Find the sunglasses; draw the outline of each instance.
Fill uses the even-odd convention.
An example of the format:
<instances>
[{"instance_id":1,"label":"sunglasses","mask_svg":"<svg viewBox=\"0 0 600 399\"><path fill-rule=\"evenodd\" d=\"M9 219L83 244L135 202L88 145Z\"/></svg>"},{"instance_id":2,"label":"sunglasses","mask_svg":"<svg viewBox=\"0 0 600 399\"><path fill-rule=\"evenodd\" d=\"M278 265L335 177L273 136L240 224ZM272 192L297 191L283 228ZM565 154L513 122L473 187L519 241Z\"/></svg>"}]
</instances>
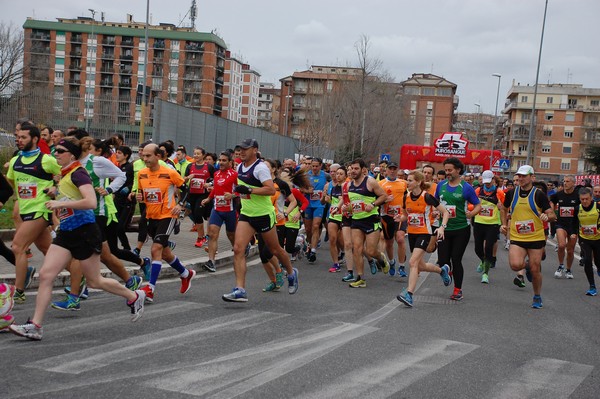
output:
<instances>
[{"instance_id":1,"label":"sunglasses","mask_svg":"<svg viewBox=\"0 0 600 399\"><path fill-rule=\"evenodd\" d=\"M220 164L221 163L224 163L229 162L229 159L219 159Z\"/></svg>"},{"instance_id":2,"label":"sunglasses","mask_svg":"<svg viewBox=\"0 0 600 399\"><path fill-rule=\"evenodd\" d=\"M58 149L55 149L55 153L62 154L66 152L70 152L68 150L60 148L56 148Z\"/></svg>"}]
</instances>

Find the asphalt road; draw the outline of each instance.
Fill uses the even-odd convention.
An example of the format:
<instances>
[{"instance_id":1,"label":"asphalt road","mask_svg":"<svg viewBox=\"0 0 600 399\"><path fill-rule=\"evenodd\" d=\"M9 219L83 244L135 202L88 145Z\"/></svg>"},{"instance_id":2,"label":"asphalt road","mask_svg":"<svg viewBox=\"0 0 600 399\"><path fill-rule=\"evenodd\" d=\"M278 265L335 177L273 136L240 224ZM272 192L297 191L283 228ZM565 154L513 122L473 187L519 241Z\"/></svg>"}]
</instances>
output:
<instances>
[{"instance_id":1,"label":"asphalt road","mask_svg":"<svg viewBox=\"0 0 600 399\"><path fill-rule=\"evenodd\" d=\"M507 250L498 249L498 266L490 272L490 285L483 285L475 270L477 263L471 243L465 255L464 300L458 303L448 300L452 287L444 287L438 275L421 274L414 309L405 308L395 298L408 280L384 275L367 276L367 288L354 290L341 281L342 273L328 273L328 249L320 248L316 265L309 265L304 259L294 264L300 269L300 288L297 294L260 292L268 279L256 259L248 274L248 304L224 303L220 297L235 284L230 269L196 279L188 295L179 295L179 281L160 281L154 304L148 305L141 321L132 324L122 299L94 292L77 313L48 312L43 341L34 343L7 333L0 335L0 348L3 364L1 398L109 398L132 397L163 398L273 398L385 398L598 398L600 372L600 297L585 297L588 286L581 267L574 265L575 280L553 279L557 255L549 244L548 259L544 263L543 310L530 309L532 289L513 286L513 274L507 267ZM33 311L33 301L16 307L17 322L23 322Z\"/></svg>"}]
</instances>

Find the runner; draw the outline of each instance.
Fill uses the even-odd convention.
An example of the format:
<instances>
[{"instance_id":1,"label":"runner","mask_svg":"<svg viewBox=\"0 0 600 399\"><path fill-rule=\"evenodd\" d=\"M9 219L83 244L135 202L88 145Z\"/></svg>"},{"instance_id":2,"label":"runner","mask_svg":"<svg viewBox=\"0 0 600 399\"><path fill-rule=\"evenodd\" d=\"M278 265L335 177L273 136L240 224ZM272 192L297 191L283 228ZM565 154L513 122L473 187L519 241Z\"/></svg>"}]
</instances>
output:
<instances>
[{"instance_id":1,"label":"runner","mask_svg":"<svg viewBox=\"0 0 600 399\"><path fill-rule=\"evenodd\" d=\"M2 173L0 173L0 209L3 209L7 201L11 198L14 193L13 188ZM3 240L0 240L0 256L4 257L7 261L13 265L15 265L15 256L11 249L7 247ZM11 302L13 300L11 294ZM11 286L12 288L14 290L14 286ZM1 323L1 316L0 321Z\"/></svg>"},{"instance_id":2,"label":"runner","mask_svg":"<svg viewBox=\"0 0 600 399\"><path fill-rule=\"evenodd\" d=\"M426 263L423 258L432 239L444 240L444 227L448 222L449 214L443 205L433 196L427 192L428 186L424 179L424 175L418 171L412 171L408 174L407 186L408 190L403 195L400 211L401 213L394 218L399 221L406 221L408 225L407 230L411 255L409 263L410 269L408 287L396 298L409 307L413 307L413 296L415 292L420 271L425 271L440 274L443 283L446 287L452 282L449 273L449 266L445 265L441 267L430 263ZM442 217L442 226L437 228L435 234L433 223L435 217L433 213L435 208Z\"/></svg>"},{"instance_id":3,"label":"runner","mask_svg":"<svg viewBox=\"0 0 600 399\"><path fill-rule=\"evenodd\" d=\"M552 221L556 217L545 194L533 186L534 170L530 165L523 165L518 170L519 182L515 189L507 192L503 206L510 211L510 235L511 239L509 251L509 264L512 270L517 271L525 269L527 274L527 278L532 284L534 294L532 308L539 309L543 306L541 295L542 280L541 267L541 259L546 243L543 225L543 221ZM508 232L506 211L500 215L502 219L501 231L504 235ZM528 256L528 263L524 261Z\"/></svg>"},{"instance_id":4,"label":"runner","mask_svg":"<svg viewBox=\"0 0 600 399\"><path fill-rule=\"evenodd\" d=\"M14 299L15 303L23 303L26 299L24 291L35 273L35 267L28 268L28 263L26 251L33 242L45 256L52 240L48 226L52 224L51 212L44 204L57 194L53 177L60 174L60 167L54 158L47 154L42 154L37 144L41 140L39 128L31 124L22 123L16 133L17 143L19 154L11 159L7 176L8 181L16 188L19 217L22 222L18 224L11 248L15 256L16 278Z\"/></svg>"},{"instance_id":5,"label":"runner","mask_svg":"<svg viewBox=\"0 0 600 399\"><path fill-rule=\"evenodd\" d=\"M564 177L563 182L563 190L558 191L549 197L550 202L557 214L556 229L556 238L558 245L558 255L559 265L554 275L555 278L560 278L564 276L568 279L573 279L573 274L571 268L573 263L575 246L577 242L577 218L574 211L580 206L579 196L575 189L575 180L574 176L569 175ZM566 251L566 271L564 262L565 258Z\"/></svg>"},{"instance_id":6,"label":"runner","mask_svg":"<svg viewBox=\"0 0 600 399\"><path fill-rule=\"evenodd\" d=\"M137 201L146 203L146 216L148 220L148 233L153 239L151 250L152 261L151 274L149 284L142 287L146 294L147 302L153 302L156 284L162 265L162 260L166 261L170 266L179 272L181 283L180 293L184 294L188 292L191 286L191 281L197 273L193 269L186 269L172 252L168 241L181 211L187 193L184 180L174 169L159 164L160 148L155 144L149 144L143 148L142 157L147 167L139 171ZM178 187L183 194L183 198L177 204L176 193Z\"/></svg>"},{"instance_id":7,"label":"runner","mask_svg":"<svg viewBox=\"0 0 600 399\"><path fill-rule=\"evenodd\" d=\"M218 239L222 225L225 224L227 238L234 246L235 232L237 221L237 214L232 202L235 196L234 189L238 177L237 172L231 168L232 162L231 153L225 151L220 154L219 159L220 169L214 173L214 185L207 198L205 198L201 204L204 208L211 199L215 202L210 215L208 233L209 237L208 246L208 253L209 259L202 267L210 272L216 272L216 256L218 244Z\"/></svg>"},{"instance_id":8,"label":"runner","mask_svg":"<svg viewBox=\"0 0 600 399\"><path fill-rule=\"evenodd\" d=\"M340 260L340 249L343 249L344 243L342 233L342 185L346 182L347 174L345 167L338 167L332 181L328 182L324 190L326 194L323 199L323 201L330 204L327 227L329 236L330 248L330 254L333 264L329 271L333 273L341 271Z\"/></svg>"},{"instance_id":9,"label":"runner","mask_svg":"<svg viewBox=\"0 0 600 399\"><path fill-rule=\"evenodd\" d=\"M455 300L463 300L462 284L464 273L462 259L470 238L470 219L480 211L481 205L474 190L470 184L461 181L461 176L465 169L464 165L458 158L449 157L443 163L447 179L437 185L436 196L445 207L450 215L447 226L441 225L444 229L444 240L438 246L439 264L451 266L455 287L450 299ZM467 209L468 202L474 206L472 212Z\"/></svg>"},{"instance_id":10,"label":"runner","mask_svg":"<svg viewBox=\"0 0 600 399\"><path fill-rule=\"evenodd\" d=\"M231 292L222 296L223 301L248 302L245 286L247 269L245 252L247 246L254 234L259 233L271 253L276 256L288 273L288 294L295 294L298 289L298 270L292 267L290 259L285 251L279 244L276 232L273 228L275 224L275 210L270 200L270 196L274 194L275 190L269 169L257 156L258 148L258 142L253 139L246 139L240 145L240 156L243 162L238 166L238 184L234 190L240 194L242 206L235 237L234 252L234 269L236 281L236 285Z\"/></svg>"},{"instance_id":11,"label":"runner","mask_svg":"<svg viewBox=\"0 0 600 399\"><path fill-rule=\"evenodd\" d=\"M397 242L398 274L399 277L407 277L404 264L406 261L406 251L405 238L407 227L406 221L399 222L397 216L401 214L401 206L407 187L407 182L397 177L398 165L394 162L390 162L386 169L386 178L382 179L379 183L387 195L387 199L381 208L381 221L386 254L389 259L391 259L389 272L390 276L394 276L396 269L396 259L394 256L394 242Z\"/></svg>"},{"instance_id":12,"label":"runner","mask_svg":"<svg viewBox=\"0 0 600 399\"><path fill-rule=\"evenodd\" d=\"M348 188L349 205L344 205L346 211L352 211L351 227L354 264L356 268L356 280L348 285L353 288L366 288L364 277L364 265L363 254L373 258L383 270L386 275L389 271L389 261L384 252L378 252L378 248L381 226L378 207L386 201L387 197L385 192L375 179L368 176L365 162L360 158L351 162L349 169L349 176L352 180Z\"/></svg>"},{"instance_id":13,"label":"runner","mask_svg":"<svg viewBox=\"0 0 600 399\"><path fill-rule=\"evenodd\" d=\"M187 167L185 174L185 180L189 188L189 193L188 197L197 233L197 239L194 247L202 248L206 243L207 239L204 227L204 221L209 219L211 210L210 206L202 206L202 201L207 198L209 194L206 185L214 176L214 167L205 162L204 158L207 152L201 147L195 147L193 156L195 161Z\"/></svg>"},{"instance_id":14,"label":"runner","mask_svg":"<svg viewBox=\"0 0 600 399\"><path fill-rule=\"evenodd\" d=\"M143 315L145 294L142 290L130 291L112 279L102 277L100 270L101 235L95 220L96 196L91 179L83 167L77 160L82 152L77 138L63 138L56 144L55 152L62 175L59 185L59 192L57 200L46 201L45 205L48 209L57 211L60 219L60 228L56 238L49 249L40 272L40 280L34 316L23 325L12 325L9 331L32 340L41 340L43 333L42 323L51 298L54 279L73 259L78 259L82 270L90 287L97 288L125 298L133 316L131 320L135 322Z\"/></svg>"},{"instance_id":15,"label":"runner","mask_svg":"<svg viewBox=\"0 0 600 399\"><path fill-rule=\"evenodd\" d=\"M311 263L316 262L316 251L320 240L321 230L321 224L325 208L321 201L323 194L323 190L327 182L332 178L322 170L322 160L319 158L313 158L310 165L310 169L308 172L308 177L312 185L307 194L310 204L305 213L304 221L306 236L310 248L307 254L307 260Z\"/></svg>"},{"instance_id":16,"label":"runner","mask_svg":"<svg viewBox=\"0 0 600 399\"><path fill-rule=\"evenodd\" d=\"M584 187L579 190L580 204L577 213L578 231L581 239L580 243L583 251L584 271L589 284L589 289L585 294L589 296L596 296L597 292L592 264L594 263L600 272L600 202L592 202L592 191L589 187Z\"/></svg>"}]
</instances>

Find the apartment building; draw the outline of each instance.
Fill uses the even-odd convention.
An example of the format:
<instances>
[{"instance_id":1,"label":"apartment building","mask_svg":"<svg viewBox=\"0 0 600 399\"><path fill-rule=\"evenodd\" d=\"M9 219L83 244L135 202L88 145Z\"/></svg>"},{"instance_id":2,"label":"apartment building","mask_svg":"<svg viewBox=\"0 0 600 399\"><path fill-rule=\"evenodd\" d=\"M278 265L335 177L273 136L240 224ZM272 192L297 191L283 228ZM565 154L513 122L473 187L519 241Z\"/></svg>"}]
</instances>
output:
<instances>
[{"instance_id":1,"label":"apartment building","mask_svg":"<svg viewBox=\"0 0 600 399\"><path fill-rule=\"evenodd\" d=\"M494 115L485 113L469 113L460 112L455 113L453 126L451 130L458 132L464 132L469 140L469 149L491 149L492 145L491 141L494 128L497 119Z\"/></svg>"},{"instance_id":2,"label":"apartment building","mask_svg":"<svg viewBox=\"0 0 600 399\"><path fill-rule=\"evenodd\" d=\"M257 127L259 127L274 133L278 133L279 131L280 108L281 92L281 88L276 88L274 84L270 83L260 83L258 105L258 114Z\"/></svg>"},{"instance_id":3,"label":"apartment building","mask_svg":"<svg viewBox=\"0 0 600 399\"><path fill-rule=\"evenodd\" d=\"M98 21L91 18L81 17L74 19L58 18L58 22L27 19L23 26L25 35L24 58L24 91L37 90L52 94L50 107L56 115L72 123L89 124L91 128L108 125L114 131L128 132L136 130L142 119L141 111L142 93L146 93L149 105L144 116L145 125L152 125L154 99L159 98L222 117L226 43L214 33L197 32L191 28L179 28L172 24L150 25L148 31L148 44L144 38L144 23L135 22L129 14L126 23ZM145 53L147 51L146 82L143 81Z\"/></svg>"},{"instance_id":4,"label":"apartment building","mask_svg":"<svg viewBox=\"0 0 600 399\"><path fill-rule=\"evenodd\" d=\"M400 83L401 89L411 122L409 134L415 138L413 144L429 146L443 133L452 130L454 119L454 113L458 106L458 96L456 96L457 85L438 75L422 73L415 73L408 79Z\"/></svg>"},{"instance_id":5,"label":"apartment building","mask_svg":"<svg viewBox=\"0 0 600 399\"><path fill-rule=\"evenodd\" d=\"M600 88L585 88L580 84L539 84L535 107L534 129L531 138L532 145L530 162L538 175L555 177L570 174L584 174L591 168L584 159L587 146L600 143ZM505 153L511 160L511 172L515 172L517 168L527 162L529 134L530 130L534 97L534 86L516 84L513 80L513 85L509 91L503 112L507 117L504 127Z\"/></svg>"},{"instance_id":6,"label":"apartment building","mask_svg":"<svg viewBox=\"0 0 600 399\"><path fill-rule=\"evenodd\" d=\"M225 65L224 82L223 115L223 117L236 122L241 121L242 109L243 76L242 71L243 62L232 56L230 51L226 51Z\"/></svg>"},{"instance_id":7,"label":"apartment building","mask_svg":"<svg viewBox=\"0 0 600 399\"><path fill-rule=\"evenodd\" d=\"M260 85L260 73L254 69L253 69L247 64L242 64L242 80L243 84L242 89L242 97L241 118L240 122L247 125L255 127L257 126L258 112L258 104Z\"/></svg>"}]
</instances>

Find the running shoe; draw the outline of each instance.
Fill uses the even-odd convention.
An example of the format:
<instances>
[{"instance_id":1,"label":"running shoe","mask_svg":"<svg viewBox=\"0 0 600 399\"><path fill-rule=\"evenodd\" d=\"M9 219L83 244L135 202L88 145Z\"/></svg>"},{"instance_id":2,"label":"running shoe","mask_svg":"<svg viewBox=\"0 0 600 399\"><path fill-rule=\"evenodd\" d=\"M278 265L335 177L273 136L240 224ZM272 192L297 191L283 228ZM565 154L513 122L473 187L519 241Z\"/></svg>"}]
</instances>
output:
<instances>
[{"instance_id":1,"label":"running shoe","mask_svg":"<svg viewBox=\"0 0 600 399\"><path fill-rule=\"evenodd\" d=\"M14 323L14 316L12 315L6 315L2 317L0 317L0 331L10 328L8 327Z\"/></svg>"},{"instance_id":2,"label":"running shoe","mask_svg":"<svg viewBox=\"0 0 600 399\"><path fill-rule=\"evenodd\" d=\"M404 278L408 276L405 270L405 266L404 265L400 265L398 268L398 275L400 278Z\"/></svg>"},{"instance_id":3,"label":"running shoe","mask_svg":"<svg viewBox=\"0 0 600 399\"><path fill-rule=\"evenodd\" d=\"M382 258L382 264L380 265L384 274L388 274L390 269L390 263L388 258L385 252L380 252L380 254Z\"/></svg>"},{"instance_id":4,"label":"running shoe","mask_svg":"<svg viewBox=\"0 0 600 399\"><path fill-rule=\"evenodd\" d=\"M299 275L298 269L294 268L293 267L293 271L292 275L287 275L288 281L288 293L290 294L294 294L297 292L298 288L298 273Z\"/></svg>"},{"instance_id":5,"label":"running shoe","mask_svg":"<svg viewBox=\"0 0 600 399\"><path fill-rule=\"evenodd\" d=\"M565 274L566 279L573 279L574 277L572 272L570 271L572 270L567 270L566 269Z\"/></svg>"},{"instance_id":6,"label":"running shoe","mask_svg":"<svg viewBox=\"0 0 600 399\"><path fill-rule=\"evenodd\" d=\"M579 265L580 267L584 267L584 260L582 257L579 261Z\"/></svg>"},{"instance_id":7,"label":"running shoe","mask_svg":"<svg viewBox=\"0 0 600 399\"><path fill-rule=\"evenodd\" d=\"M151 273L151 269L152 263L150 258L146 257L143 258L144 262L144 265L141 267L144 275L144 279L147 281L150 281Z\"/></svg>"},{"instance_id":8,"label":"running shoe","mask_svg":"<svg viewBox=\"0 0 600 399\"><path fill-rule=\"evenodd\" d=\"M9 331L19 336L27 338L31 340L41 340L43 333L43 328L34 324L30 319L25 324L19 325L13 324L9 326Z\"/></svg>"},{"instance_id":9,"label":"running shoe","mask_svg":"<svg viewBox=\"0 0 600 399\"><path fill-rule=\"evenodd\" d=\"M515 277L513 281L514 285L515 285L520 288L524 288L526 286L524 281L524 277L520 275L517 275L517 277Z\"/></svg>"},{"instance_id":10,"label":"running shoe","mask_svg":"<svg viewBox=\"0 0 600 399\"><path fill-rule=\"evenodd\" d=\"M450 297L451 300L459 301L463 299L463 294L462 290L455 288L453 293Z\"/></svg>"},{"instance_id":11,"label":"running shoe","mask_svg":"<svg viewBox=\"0 0 600 399\"><path fill-rule=\"evenodd\" d=\"M143 290L136 290L135 292L137 296L136 300L131 303L126 304L131 308L132 319L131 317L131 322L135 322L142 316L144 309L144 304L146 296L146 292Z\"/></svg>"},{"instance_id":12,"label":"running shoe","mask_svg":"<svg viewBox=\"0 0 600 399\"><path fill-rule=\"evenodd\" d=\"M413 307L413 298L411 294L405 290L400 294L396 296L397 300L401 302L408 307Z\"/></svg>"},{"instance_id":13,"label":"running shoe","mask_svg":"<svg viewBox=\"0 0 600 399\"><path fill-rule=\"evenodd\" d=\"M309 263L314 263L316 260L316 252L314 252L311 250L307 255L307 259Z\"/></svg>"},{"instance_id":14,"label":"running shoe","mask_svg":"<svg viewBox=\"0 0 600 399\"><path fill-rule=\"evenodd\" d=\"M25 289L28 289L31 285L34 276L36 271L36 268L32 266L28 266L27 269L26 277L25 282Z\"/></svg>"},{"instance_id":15,"label":"running shoe","mask_svg":"<svg viewBox=\"0 0 600 399\"><path fill-rule=\"evenodd\" d=\"M525 267L525 273L526 277L529 282L532 282L532 276L531 269L529 264L529 260L526 260Z\"/></svg>"},{"instance_id":16,"label":"running shoe","mask_svg":"<svg viewBox=\"0 0 600 399\"><path fill-rule=\"evenodd\" d=\"M506 240L506 242L504 248L506 250L508 250L510 246L510 240Z\"/></svg>"},{"instance_id":17,"label":"running shoe","mask_svg":"<svg viewBox=\"0 0 600 399\"><path fill-rule=\"evenodd\" d=\"M180 277L181 281L181 284L180 293L183 294L187 293L191 287L191 280L195 277L196 273L196 271L192 269L187 269L188 271L188 276L184 278L185 277Z\"/></svg>"},{"instance_id":18,"label":"running shoe","mask_svg":"<svg viewBox=\"0 0 600 399\"><path fill-rule=\"evenodd\" d=\"M345 282L352 282L356 281L356 279L352 272L348 272L343 278L342 276L342 281Z\"/></svg>"},{"instance_id":19,"label":"running shoe","mask_svg":"<svg viewBox=\"0 0 600 399\"><path fill-rule=\"evenodd\" d=\"M261 290L264 292L274 292L279 291L279 287L277 287L276 283L272 282L269 282L269 283L266 287Z\"/></svg>"},{"instance_id":20,"label":"running shoe","mask_svg":"<svg viewBox=\"0 0 600 399\"><path fill-rule=\"evenodd\" d=\"M366 288L366 281L362 279L358 279L353 282L352 282L348 285L352 288Z\"/></svg>"},{"instance_id":21,"label":"running shoe","mask_svg":"<svg viewBox=\"0 0 600 399\"><path fill-rule=\"evenodd\" d=\"M484 273L483 272L481 279L481 283L485 284L489 284L489 278L488 274Z\"/></svg>"},{"instance_id":22,"label":"running shoe","mask_svg":"<svg viewBox=\"0 0 600 399\"><path fill-rule=\"evenodd\" d=\"M134 291L138 290L141 285L143 281L143 278L139 276L133 276L126 282L125 287L132 291Z\"/></svg>"},{"instance_id":23,"label":"running shoe","mask_svg":"<svg viewBox=\"0 0 600 399\"><path fill-rule=\"evenodd\" d=\"M451 283L452 279L449 273L450 269L448 265L446 264L441 267L441 271L440 275L444 285L447 286Z\"/></svg>"},{"instance_id":24,"label":"running shoe","mask_svg":"<svg viewBox=\"0 0 600 399\"><path fill-rule=\"evenodd\" d=\"M140 250L137 248L135 248L130 251L135 254L135 255L139 257L140 255Z\"/></svg>"},{"instance_id":25,"label":"running shoe","mask_svg":"<svg viewBox=\"0 0 600 399\"><path fill-rule=\"evenodd\" d=\"M328 271L331 273L340 272L341 270L341 268L339 264L338 263L334 263L332 266Z\"/></svg>"},{"instance_id":26,"label":"running shoe","mask_svg":"<svg viewBox=\"0 0 600 399\"><path fill-rule=\"evenodd\" d=\"M375 275L376 274L378 269L377 267L377 263L374 258L369 260L370 270L373 275Z\"/></svg>"},{"instance_id":27,"label":"running shoe","mask_svg":"<svg viewBox=\"0 0 600 399\"><path fill-rule=\"evenodd\" d=\"M80 284L80 290L79 299L84 300L88 299L89 295L89 291L85 282L85 279L82 279L82 281ZM67 285L64 289L64 293L71 294L71 287Z\"/></svg>"},{"instance_id":28,"label":"running shoe","mask_svg":"<svg viewBox=\"0 0 600 399\"><path fill-rule=\"evenodd\" d=\"M557 269L554 274L554 277L558 279L563 277L563 274L565 270L564 266L560 265Z\"/></svg>"},{"instance_id":29,"label":"running shoe","mask_svg":"<svg viewBox=\"0 0 600 399\"><path fill-rule=\"evenodd\" d=\"M58 310L69 311L80 311L80 299L78 296L71 294L67 294L65 300L61 301L52 302L51 307Z\"/></svg>"},{"instance_id":30,"label":"running shoe","mask_svg":"<svg viewBox=\"0 0 600 399\"><path fill-rule=\"evenodd\" d=\"M248 300L246 291L242 288L238 288L236 287L234 288L233 288L232 292L227 294L222 295L222 299L225 301L230 302L247 302Z\"/></svg>"},{"instance_id":31,"label":"running shoe","mask_svg":"<svg viewBox=\"0 0 600 399\"><path fill-rule=\"evenodd\" d=\"M531 307L535 309L541 309L543 306L542 300L541 296L537 295L534 295L533 297L533 301Z\"/></svg>"},{"instance_id":32,"label":"running shoe","mask_svg":"<svg viewBox=\"0 0 600 399\"><path fill-rule=\"evenodd\" d=\"M151 285L146 285L140 288L141 291L144 291L145 295L145 302L152 303L153 303L154 297L154 292L150 286Z\"/></svg>"},{"instance_id":33,"label":"running shoe","mask_svg":"<svg viewBox=\"0 0 600 399\"><path fill-rule=\"evenodd\" d=\"M245 257L247 258L249 255L251 247L251 244L248 243L245 250Z\"/></svg>"},{"instance_id":34,"label":"running shoe","mask_svg":"<svg viewBox=\"0 0 600 399\"><path fill-rule=\"evenodd\" d=\"M586 293L587 296L595 296L597 295L597 291L595 286L590 286L590 288Z\"/></svg>"},{"instance_id":35,"label":"running shoe","mask_svg":"<svg viewBox=\"0 0 600 399\"><path fill-rule=\"evenodd\" d=\"M169 240L168 243L168 247L172 250L174 250L176 248L177 244L176 242L172 241Z\"/></svg>"},{"instance_id":36,"label":"running shoe","mask_svg":"<svg viewBox=\"0 0 600 399\"><path fill-rule=\"evenodd\" d=\"M207 241L206 237L198 237L195 244L195 247L199 248L203 247L206 243Z\"/></svg>"},{"instance_id":37,"label":"running shoe","mask_svg":"<svg viewBox=\"0 0 600 399\"><path fill-rule=\"evenodd\" d=\"M396 260L394 258L390 263L390 267L389 274L390 276L394 276L396 272L396 267L395 269L396 264Z\"/></svg>"},{"instance_id":38,"label":"running shoe","mask_svg":"<svg viewBox=\"0 0 600 399\"><path fill-rule=\"evenodd\" d=\"M278 290L282 287L284 286L284 272L282 271L280 272L275 274L276 280L275 284L276 284Z\"/></svg>"},{"instance_id":39,"label":"running shoe","mask_svg":"<svg viewBox=\"0 0 600 399\"><path fill-rule=\"evenodd\" d=\"M15 290L13 298L14 303L21 304L25 303L26 299L25 292L17 290Z\"/></svg>"},{"instance_id":40,"label":"running shoe","mask_svg":"<svg viewBox=\"0 0 600 399\"><path fill-rule=\"evenodd\" d=\"M216 267L213 261L209 259L207 262L202 265L203 268L209 272L213 273L216 272Z\"/></svg>"},{"instance_id":41,"label":"running shoe","mask_svg":"<svg viewBox=\"0 0 600 399\"><path fill-rule=\"evenodd\" d=\"M482 260L478 265L476 269L477 274L478 273L482 273L484 270L484 263Z\"/></svg>"}]
</instances>

